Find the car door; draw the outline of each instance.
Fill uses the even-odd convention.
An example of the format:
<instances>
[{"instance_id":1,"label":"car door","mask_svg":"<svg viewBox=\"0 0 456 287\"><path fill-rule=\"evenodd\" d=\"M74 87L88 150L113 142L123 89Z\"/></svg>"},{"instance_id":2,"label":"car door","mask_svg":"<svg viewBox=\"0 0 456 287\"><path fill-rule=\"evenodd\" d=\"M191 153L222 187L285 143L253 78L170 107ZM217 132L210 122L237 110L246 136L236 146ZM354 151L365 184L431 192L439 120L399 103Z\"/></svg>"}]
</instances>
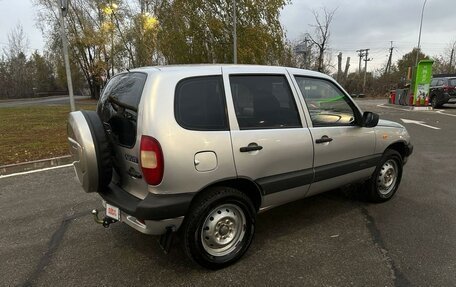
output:
<instances>
[{"instance_id":1,"label":"car door","mask_svg":"<svg viewBox=\"0 0 456 287\"><path fill-rule=\"evenodd\" d=\"M374 154L375 148L375 132L373 128L360 127L361 113L357 107L341 88L329 79L298 75L294 75L295 83L299 89L307 114L314 147L314 164L315 178L309 190L308 196L341 186L351 182L366 178L372 174L381 155Z\"/></svg>"},{"instance_id":2,"label":"car door","mask_svg":"<svg viewBox=\"0 0 456 287\"><path fill-rule=\"evenodd\" d=\"M263 190L263 208L275 206L305 196L313 179L313 146L310 133L305 120L301 105L297 102L298 98L295 90L291 88L289 76L284 68L272 67L267 69L248 67L224 67L223 71L232 139L233 153L238 177L251 179Z\"/></svg>"}]
</instances>

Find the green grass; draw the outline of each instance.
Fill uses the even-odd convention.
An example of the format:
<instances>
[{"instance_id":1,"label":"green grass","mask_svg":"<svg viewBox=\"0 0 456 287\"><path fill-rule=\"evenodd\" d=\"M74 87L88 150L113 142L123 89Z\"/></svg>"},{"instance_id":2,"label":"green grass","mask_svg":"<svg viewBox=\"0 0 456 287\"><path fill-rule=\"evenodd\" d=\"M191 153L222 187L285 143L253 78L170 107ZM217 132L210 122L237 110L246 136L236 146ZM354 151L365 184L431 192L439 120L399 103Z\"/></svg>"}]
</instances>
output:
<instances>
[{"instance_id":1,"label":"green grass","mask_svg":"<svg viewBox=\"0 0 456 287\"><path fill-rule=\"evenodd\" d=\"M66 155L69 154L66 132L67 118L70 110L68 106L63 106L36 106L28 107L0 108L0 166L3 165L30 161ZM88 103L83 105L78 105L78 109L94 110L97 107L93 104Z\"/></svg>"}]
</instances>

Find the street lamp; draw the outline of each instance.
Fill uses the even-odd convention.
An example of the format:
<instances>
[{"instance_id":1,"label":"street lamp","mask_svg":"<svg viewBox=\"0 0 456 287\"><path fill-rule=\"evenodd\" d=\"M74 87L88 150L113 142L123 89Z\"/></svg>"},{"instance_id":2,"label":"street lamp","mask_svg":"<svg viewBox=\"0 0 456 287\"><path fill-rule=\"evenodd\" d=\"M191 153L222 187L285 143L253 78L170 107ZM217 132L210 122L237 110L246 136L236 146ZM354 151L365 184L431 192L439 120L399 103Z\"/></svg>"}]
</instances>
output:
<instances>
[{"instance_id":1,"label":"street lamp","mask_svg":"<svg viewBox=\"0 0 456 287\"><path fill-rule=\"evenodd\" d=\"M237 20L236 11L236 0L233 0L233 63L236 64L237 64L237 29L236 25Z\"/></svg>"},{"instance_id":2,"label":"street lamp","mask_svg":"<svg viewBox=\"0 0 456 287\"><path fill-rule=\"evenodd\" d=\"M103 12L110 17L111 25L111 57L111 61L112 77L114 74L114 19L115 15L114 14L118 7L118 5L117 4L112 2L112 0L111 0L109 5L108 3L108 5L104 7ZM108 69L108 75L109 73L109 67Z\"/></svg>"},{"instance_id":3,"label":"street lamp","mask_svg":"<svg viewBox=\"0 0 456 287\"><path fill-rule=\"evenodd\" d=\"M60 5L59 9L60 13L60 24L62 43L63 52L66 71L67 82L69 94L71 111L75 111L75 105L73 91L73 86L72 82L70 66L68 52L68 41L65 34L64 17L66 17L68 10L69 0L60 0Z\"/></svg>"},{"instance_id":4,"label":"street lamp","mask_svg":"<svg viewBox=\"0 0 456 287\"><path fill-rule=\"evenodd\" d=\"M425 0L422 7L421 15L420 26L419 33L418 44L416 58L415 66L419 65L418 64L418 60L420 51L420 45L421 35L423 19L424 11L427 0Z\"/></svg>"}]
</instances>

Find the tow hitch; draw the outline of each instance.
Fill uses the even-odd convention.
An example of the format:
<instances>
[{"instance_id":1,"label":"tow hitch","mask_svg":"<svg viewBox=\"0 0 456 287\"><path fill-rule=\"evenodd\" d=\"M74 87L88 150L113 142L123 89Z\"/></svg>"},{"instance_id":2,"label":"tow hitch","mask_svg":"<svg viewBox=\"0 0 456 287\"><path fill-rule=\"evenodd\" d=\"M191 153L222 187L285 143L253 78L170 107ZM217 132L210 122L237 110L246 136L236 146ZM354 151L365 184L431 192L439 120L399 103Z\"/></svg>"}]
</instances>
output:
<instances>
[{"instance_id":1,"label":"tow hitch","mask_svg":"<svg viewBox=\"0 0 456 287\"><path fill-rule=\"evenodd\" d=\"M115 223L118 221L114 219L107 216L106 216L102 219L101 220L98 216L98 212L99 213L97 209L93 209L92 212L91 212L94 218L94 221L98 224L102 224L103 226L103 227L107 228L111 225L109 224Z\"/></svg>"}]
</instances>

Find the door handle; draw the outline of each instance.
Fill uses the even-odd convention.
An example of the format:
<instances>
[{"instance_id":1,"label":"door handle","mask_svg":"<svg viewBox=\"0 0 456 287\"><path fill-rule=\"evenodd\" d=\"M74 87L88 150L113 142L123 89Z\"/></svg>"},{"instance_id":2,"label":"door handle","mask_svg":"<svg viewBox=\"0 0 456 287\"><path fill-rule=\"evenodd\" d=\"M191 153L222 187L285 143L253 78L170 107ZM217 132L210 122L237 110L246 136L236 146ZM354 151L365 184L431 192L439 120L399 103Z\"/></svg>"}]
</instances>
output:
<instances>
[{"instance_id":1,"label":"door handle","mask_svg":"<svg viewBox=\"0 0 456 287\"><path fill-rule=\"evenodd\" d=\"M315 143L316 142L318 144L322 143L331 142L333 139L325 135L323 136L319 139L316 139Z\"/></svg>"},{"instance_id":2,"label":"door handle","mask_svg":"<svg viewBox=\"0 0 456 287\"><path fill-rule=\"evenodd\" d=\"M263 149L263 147L255 144L249 144L249 145L245 147L241 147L240 150L240 152L247 152L261 150Z\"/></svg>"}]
</instances>

